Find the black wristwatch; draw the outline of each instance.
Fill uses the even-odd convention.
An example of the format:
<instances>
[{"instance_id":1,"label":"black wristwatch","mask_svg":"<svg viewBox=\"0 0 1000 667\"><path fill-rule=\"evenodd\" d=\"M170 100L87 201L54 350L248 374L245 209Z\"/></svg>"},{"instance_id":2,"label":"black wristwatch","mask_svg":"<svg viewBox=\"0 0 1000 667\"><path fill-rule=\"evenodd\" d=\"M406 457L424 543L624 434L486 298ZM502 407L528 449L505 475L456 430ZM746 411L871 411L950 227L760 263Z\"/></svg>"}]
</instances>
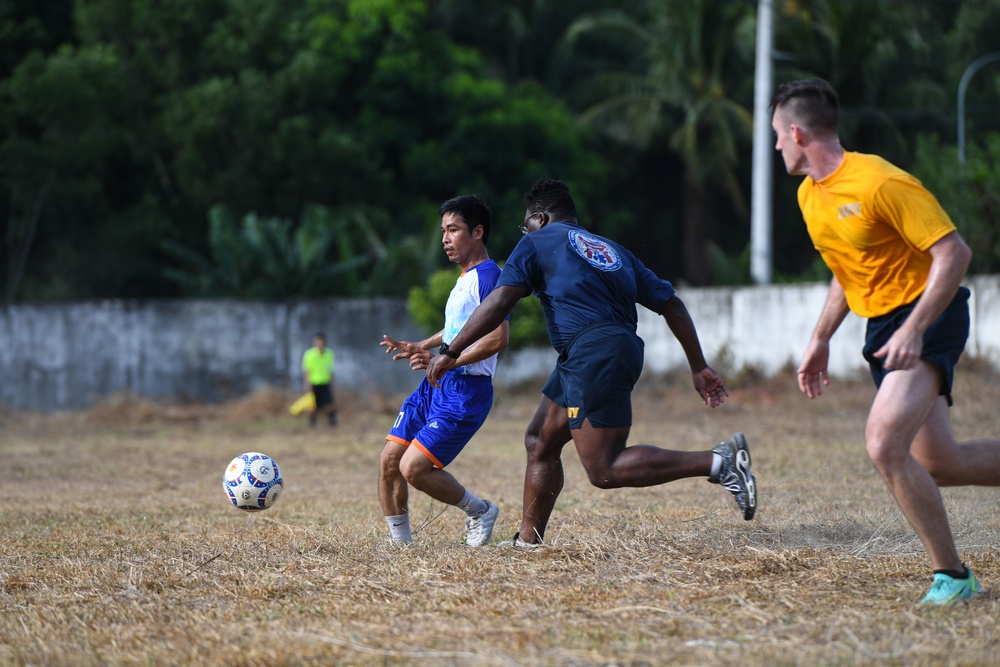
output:
<instances>
[{"instance_id":1,"label":"black wristwatch","mask_svg":"<svg viewBox=\"0 0 1000 667\"><path fill-rule=\"evenodd\" d=\"M448 357L452 359L458 359L461 353L459 352L450 350L448 344L444 342L439 349L439 353Z\"/></svg>"}]
</instances>

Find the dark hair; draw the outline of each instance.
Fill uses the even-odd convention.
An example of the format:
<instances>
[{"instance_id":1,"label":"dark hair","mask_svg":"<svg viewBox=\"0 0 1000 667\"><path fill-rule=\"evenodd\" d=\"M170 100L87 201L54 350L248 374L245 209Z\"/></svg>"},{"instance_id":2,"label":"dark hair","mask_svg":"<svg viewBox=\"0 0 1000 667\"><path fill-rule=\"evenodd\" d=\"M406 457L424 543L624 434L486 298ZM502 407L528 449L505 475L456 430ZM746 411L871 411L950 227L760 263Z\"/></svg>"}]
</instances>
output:
<instances>
[{"instance_id":1,"label":"dark hair","mask_svg":"<svg viewBox=\"0 0 1000 667\"><path fill-rule=\"evenodd\" d=\"M779 86L771 101L772 114L780 108L787 114L787 118L814 132L824 132L836 135L838 131L839 115L839 102L837 94L828 82L818 79L806 79L788 82Z\"/></svg>"},{"instance_id":2,"label":"dark hair","mask_svg":"<svg viewBox=\"0 0 1000 667\"><path fill-rule=\"evenodd\" d=\"M558 218L564 216L576 219L576 211L575 204L566 184L561 181L553 179L544 179L536 182L529 191L524 194L524 201L528 214L541 213L546 213L553 217Z\"/></svg>"},{"instance_id":3,"label":"dark hair","mask_svg":"<svg viewBox=\"0 0 1000 667\"><path fill-rule=\"evenodd\" d=\"M324 343L326 339L325 336L322 332L319 332L314 335L314 339L319 339L324 341Z\"/></svg>"},{"instance_id":4,"label":"dark hair","mask_svg":"<svg viewBox=\"0 0 1000 667\"><path fill-rule=\"evenodd\" d=\"M482 226L483 230L482 241L485 245L488 240L491 229L492 211L478 195L464 195L447 200L439 207L439 215L443 217L446 213L453 213L462 220L471 232L478 226Z\"/></svg>"}]
</instances>

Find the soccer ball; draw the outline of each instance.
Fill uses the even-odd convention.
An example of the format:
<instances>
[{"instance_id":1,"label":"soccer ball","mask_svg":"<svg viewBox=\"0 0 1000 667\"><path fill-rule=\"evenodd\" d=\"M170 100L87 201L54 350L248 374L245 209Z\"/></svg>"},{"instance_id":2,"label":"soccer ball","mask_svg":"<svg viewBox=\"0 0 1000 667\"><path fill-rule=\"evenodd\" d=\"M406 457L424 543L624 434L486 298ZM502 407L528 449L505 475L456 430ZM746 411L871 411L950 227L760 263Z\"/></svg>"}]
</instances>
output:
<instances>
[{"instance_id":1,"label":"soccer ball","mask_svg":"<svg viewBox=\"0 0 1000 667\"><path fill-rule=\"evenodd\" d=\"M229 464L223 476L224 488L228 497L237 508L247 511L257 511L269 508L277 499L283 487L283 480L277 464L271 457L258 452L248 452L234 458Z\"/></svg>"}]
</instances>

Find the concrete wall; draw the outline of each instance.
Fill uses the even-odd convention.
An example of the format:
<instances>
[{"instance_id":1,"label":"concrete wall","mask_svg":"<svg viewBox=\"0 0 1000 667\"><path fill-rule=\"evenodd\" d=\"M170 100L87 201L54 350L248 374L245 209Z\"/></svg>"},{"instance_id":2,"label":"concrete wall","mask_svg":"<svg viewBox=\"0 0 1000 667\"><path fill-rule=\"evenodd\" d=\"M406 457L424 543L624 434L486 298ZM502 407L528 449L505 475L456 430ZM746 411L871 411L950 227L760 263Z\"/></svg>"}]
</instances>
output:
<instances>
[{"instance_id":1,"label":"concrete wall","mask_svg":"<svg viewBox=\"0 0 1000 667\"><path fill-rule=\"evenodd\" d=\"M125 391L148 397L184 397L212 402L247 393L264 385L301 387L300 357L317 331L323 331L336 355L335 375L338 388L366 392L389 389L402 392L418 383L420 377L401 362L392 363L378 344L383 333L406 339L423 338L410 320L403 299L345 299L302 302L180 301L109 301L59 305L15 306L0 310L0 403L17 409L44 410L87 407L99 396Z\"/></svg>"},{"instance_id":2,"label":"concrete wall","mask_svg":"<svg viewBox=\"0 0 1000 667\"><path fill-rule=\"evenodd\" d=\"M704 350L710 364L723 362L733 368L753 367L770 375L786 367L797 368L829 292L827 283L798 285L724 288L679 289L678 294L690 311L698 329ZM971 330L965 353L1000 366L1000 276L976 276L965 281L972 293L970 304ZM679 345L670 334L662 318L641 308L638 333L646 342L646 370L662 372L686 367L686 361ZM867 365L862 356L866 321L850 313L831 341L829 369L832 376L845 376L867 371Z\"/></svg>"},{"instance_id":3,"label":"concrete wall","mask_svg":"<svg viewBox=\"0 0 1000 667\"><path fill-rule=\"evenodd\" d=\"M13 306L0 310L0 403L16 409L46 410L88 407L97 397L123 391L149 397L181 397L212 402L240 395L265 385L301 387L300 360L315 331L324 331L336 355L337 388L364 393L410 391L421 379L403 363L390 361L378 345L383 333L412 340L423 337L410 320L402 298L321 300L302 302L181 301L110 301L73 304ZM709 363L730 368L753 367L768 374L798 363L826 297L826 284L701 289L681 288L678 293L694 316ZM972 327L967 353L1000 366L1000 276L970 278ZM687 368L683 353L660 317L640 308L639 333L646 342L646 368L653 373ZM866 368L860 354L864 333L864 321L850 314L831 343L830 372L834 375L854 374ZM511 384L549 374L556 355L549 349L504 354L498 366L497 383Z\"/></svg>"}]
</instances>

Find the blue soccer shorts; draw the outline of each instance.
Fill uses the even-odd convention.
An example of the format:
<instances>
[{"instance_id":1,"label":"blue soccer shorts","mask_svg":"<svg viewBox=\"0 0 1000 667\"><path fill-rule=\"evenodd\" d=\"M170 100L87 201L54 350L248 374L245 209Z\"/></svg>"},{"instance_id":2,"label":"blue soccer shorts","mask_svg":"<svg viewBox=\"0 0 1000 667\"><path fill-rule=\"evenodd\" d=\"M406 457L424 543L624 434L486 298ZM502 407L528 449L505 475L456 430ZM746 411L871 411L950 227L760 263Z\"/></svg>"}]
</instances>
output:
<instances>
[{"instance_id":1,"label":"blue soccer shorts","mask_svg":"<svg viewBox=\"0 0 1000 667\"><path fill-rule=\"evenodd\" d=\"M420 449L437 468L443 468L454 460L486 420L492 406L493 398L492 377L463 375L455 371L450 371L441 378L440 388L433 388L425 377L414 392L404 401L396 420L386 439L407 446L413 445Z\"/></svg>"},{"instance_id":2,"label":"blue soccer shorts","mask_svg":"<svg viewBox=\"0 0 1000 667\"><path fill-rule=\"evenodd\" d=\"M590 327L577 334L565 347L552 374L542 389L543 394L558 405L567 409L570 429L580 429L585 418L596 428L615 428L632 426L631 393L643 367L644 347L642 340L629 328L622 325L608 323Z\"/></svg>"}]
</instances>

